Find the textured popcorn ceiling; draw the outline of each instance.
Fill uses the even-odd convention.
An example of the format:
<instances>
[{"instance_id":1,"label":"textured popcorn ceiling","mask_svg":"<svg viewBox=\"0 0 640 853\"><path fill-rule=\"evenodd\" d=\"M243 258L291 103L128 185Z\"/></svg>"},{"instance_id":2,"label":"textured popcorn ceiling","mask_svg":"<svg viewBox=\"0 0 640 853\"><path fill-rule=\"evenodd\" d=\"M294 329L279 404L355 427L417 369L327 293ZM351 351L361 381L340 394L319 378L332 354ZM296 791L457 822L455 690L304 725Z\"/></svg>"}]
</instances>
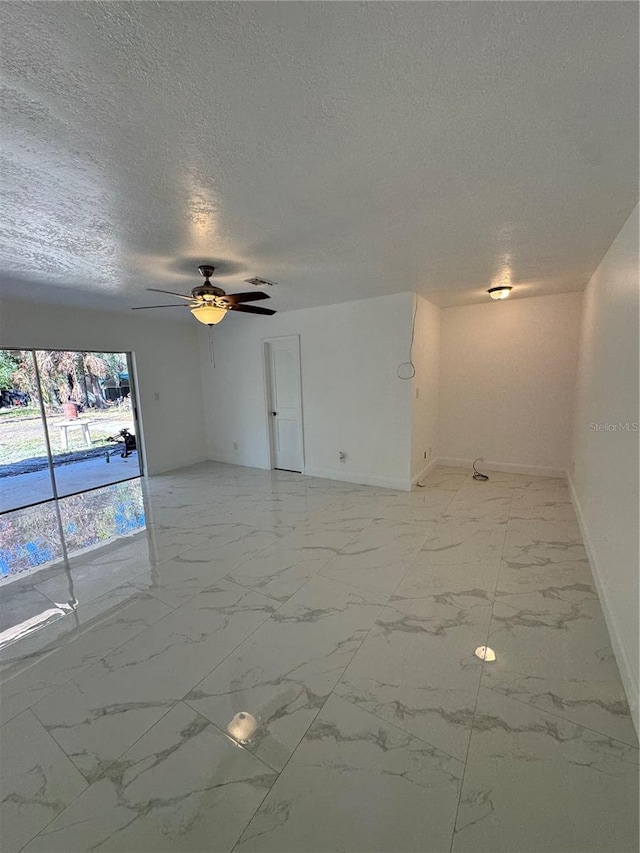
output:
<instances>
[{"instance_id":1,"label":"textured popcorn ceiling","mask_svg":"<svg viewBox=\"0 0 640 853\"><path fill-rule=\"evenodd\" d=\"M205 260L221 261L220 284L228 290L247 289L241 280L255 274L277 281L272 306L284 310L415 289L440 304L480 301L491 284L511 281L520 296L582 289L637 201L638 118L637 91L638 6L632 3L266 3L2 3L3 131L1 162L4 215L0 234L4 291L8 296L116 308L164 301L143 291L148 286L189 289L200 280L194 266Z\"/></svg>"}]
</instances>

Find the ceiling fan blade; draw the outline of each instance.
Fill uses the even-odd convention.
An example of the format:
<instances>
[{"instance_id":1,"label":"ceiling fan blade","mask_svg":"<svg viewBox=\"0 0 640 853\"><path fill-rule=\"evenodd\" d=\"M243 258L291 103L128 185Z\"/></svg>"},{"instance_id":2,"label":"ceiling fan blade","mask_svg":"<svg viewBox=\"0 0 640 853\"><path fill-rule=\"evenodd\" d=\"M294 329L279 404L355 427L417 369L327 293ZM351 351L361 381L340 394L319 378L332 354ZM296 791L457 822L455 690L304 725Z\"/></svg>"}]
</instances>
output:
<instances>
[{"instance_id":1,"label":"ceiling fan blade","mask_svg":"<svg viewBox=\"0 0 640 853\"><path fill-rule=\"evenodd\" d=\"M190 301L194 300L192 296L188 296L170 291L163 290L154 288L147 288L148 291L157 292L174 296Z\"/></svg>"},{"instance_id":2,"label":"ceiling fan blade","mask_svg":"<svg viewBox=\"0 0 640 853\"><path fill-rule=\"evenodd\" d=\"M183 303L179 303L175 304L170 304L150 306L134 307L130 310L146 310L158 308L179 307L183 308L188 306Z\"/></svg>"},{"instance_id":3,"label":"ceiling fan blade","mask_svg":"<svg viewBox=\"0 0 640 853\"><path fill-rule=\"evenodd\" d=\"M252 292L232 293L226 295L224 299L232 303L236 304L254 301L257 301L270 298L269 294L261 291Z\"/></svg>"},{"instance_id":4,"label":"ceiling fan blade","mask_svg":"<svg viewBox=\"0 0 640 853\"><path fill-rule=\"evenodd\" d=\"M272 315L276 313L275 310L251 306L239 305L235 305L231 304L228 310L246 313L258 314L263 315Z\"/></svg>"}]
</instances>

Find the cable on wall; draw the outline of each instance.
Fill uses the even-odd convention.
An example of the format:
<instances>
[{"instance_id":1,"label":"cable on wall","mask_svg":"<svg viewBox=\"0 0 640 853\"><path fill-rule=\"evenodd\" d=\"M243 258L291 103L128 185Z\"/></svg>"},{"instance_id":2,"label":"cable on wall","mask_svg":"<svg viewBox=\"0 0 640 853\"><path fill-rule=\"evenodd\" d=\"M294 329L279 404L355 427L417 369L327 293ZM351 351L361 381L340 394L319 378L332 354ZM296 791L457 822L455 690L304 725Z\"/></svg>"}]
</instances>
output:
<instances>
[{"instance_id":1,"label":"cable on wall","mask_svg":"<svg viewBox=\"0 0 640 853\"><path fill-rule=\"evenodd\" d=\"M412 359L412 354L415 332L415 323L418 304L417 297L414 293L414 303L411 338L409 353L409 360L399 364L396 370L396 376L402 380L408 380L414 378L416 373L415 365Z\"/></svg>"}]
</instances>

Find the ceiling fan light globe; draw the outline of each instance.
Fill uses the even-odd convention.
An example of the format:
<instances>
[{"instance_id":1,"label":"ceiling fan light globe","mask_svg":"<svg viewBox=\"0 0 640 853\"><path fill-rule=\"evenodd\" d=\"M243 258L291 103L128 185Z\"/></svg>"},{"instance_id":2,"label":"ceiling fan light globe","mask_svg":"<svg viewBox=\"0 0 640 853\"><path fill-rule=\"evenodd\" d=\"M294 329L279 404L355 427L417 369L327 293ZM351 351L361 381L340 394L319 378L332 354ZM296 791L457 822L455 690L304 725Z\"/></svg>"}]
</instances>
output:
<instances>
[{"instance_id":1,"label":"ceiling fan light globe","mask_svg":"<svg viewBox=\"0 0 640 853\"><path fill-rule=\"evenodd\" d=\"M216 325L223 319L227 312L227 310L214 305L205 304L192 308L191 312L196 319L200 322L207 325Z\"/></svg>"}]
</instances>

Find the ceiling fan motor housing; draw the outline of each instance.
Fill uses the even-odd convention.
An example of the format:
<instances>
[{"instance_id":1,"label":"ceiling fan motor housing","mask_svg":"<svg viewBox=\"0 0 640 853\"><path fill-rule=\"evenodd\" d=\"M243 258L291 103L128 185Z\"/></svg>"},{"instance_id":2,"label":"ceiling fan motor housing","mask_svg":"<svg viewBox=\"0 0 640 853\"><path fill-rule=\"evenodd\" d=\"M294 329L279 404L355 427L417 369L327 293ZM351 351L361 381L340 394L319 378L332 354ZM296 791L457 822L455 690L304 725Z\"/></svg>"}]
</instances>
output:
<instances>
[{"instance_id":1,"label":"ceiling fan motor housing","mask_svg":"<svg viewBox=\"0 0 640 853\"><path fill-rule=\"evenodd\" d=\"M215 267L208 264L203 264L198 266L199 273L206 279L203 285L193 288L192 292L192 296L195 300L222 303L226 300L220 298L226 296L226 292L222 289L211 284L209 280L214 273Z\"/></svg>"},{"instance_id":2,"label":"ceiling fan motor housing","mask_svg":"<svg viewBox=\"0 0 640 853\"><path fill-rule=\"evenodd\" d=\"M210 297L223 297L227 295L224 290L218 287L216 287L210 284L206 284L193 288L191 296L195 299Z\"/></svg>"}]
</instances>

